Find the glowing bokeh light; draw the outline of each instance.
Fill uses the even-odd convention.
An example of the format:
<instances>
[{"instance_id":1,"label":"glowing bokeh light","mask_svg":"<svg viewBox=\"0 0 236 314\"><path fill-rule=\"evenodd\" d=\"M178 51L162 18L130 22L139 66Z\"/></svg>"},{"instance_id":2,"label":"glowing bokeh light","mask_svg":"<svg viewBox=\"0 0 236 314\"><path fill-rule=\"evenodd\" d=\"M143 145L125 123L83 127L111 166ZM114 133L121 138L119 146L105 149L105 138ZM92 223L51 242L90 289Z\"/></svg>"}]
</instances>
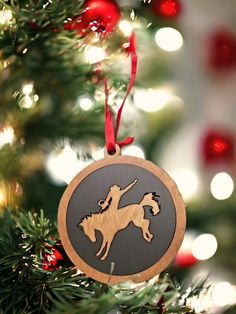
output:
<instances>
[{"instance_id":1,"label":"glowing bokeh light","mask_svg":"<svg viewBox=\"0 0 236 314\"><path fill-rule=\"evenodd\" d=\"M218 200L223 200L227 199L232 195L234 188L234 183L230 175L224 172L220 172L213 177L210 188L211 188L211 192L214 198Z\"/></svg>"},{"instance_id":2,"label":"glowing bokeh light","mask_svg":"<svg viewBox=\"0 0 236 314\"><path fill-rule=\"evenodd\" d=\"M106 58L106 53L104 49L100 47L94 46L88 46L85 50L84 54L85 56L86 62L92 64L100 62Z\"/></svg>"},{"instance_id":3,"label":"glowing bokeh light","mask_svg":"<svg viewBox=\"0 0 236 314\"><path fill-rule=\"evenodd\" d=\"M170 52L175 51L181 48L183 44L183 38L180 32L177 30L173 28L169 27L165 27L158 30L155 35L155 40L158 46L162 49Z\"/></svg>"},{"instance_id":4,"label":"glowing bokeh light","mask_svg":"<svg viewBox=\"0 0 236 314\"><path fill-rule=\"evenodd\" d=\"M19 106L22 108L27 109L31 109L29 108L33 107L34 103L33 99L28 95L25 95L24 98L23 96L19 102Z\"/></svg>"},{"instance_id":5,"label":"glowing bokeh light","mask_svg":"<svg viewBox=\"0 0 236 314\"><path fill-rule=\"evenodd\" d=\"M125 20L121 20L118 27L125 36L130 36L132 32L133 28L132 23L129 21Z\"/></svg>"},{"instance_id":6,"label":"glowing bokeh light","mask_svg":"<svg viewBox=\"0 0 236 314\"><path fill-rule=\"evenodd\" d=\"M149 112L154 112L160 110L164 107L165 107L167 103L171 100L172 96L171 91L167 88L161 88L156 90L148 89L147 90L141 89L137 90L134 94L134 102L136 106L144 111Z\"/></svg>"},{"instance_id":7,"label":"glowing bokeh light","mask_svg":"<svg viewBox=\"0 0 236 314\"><path fill-rule=\"evenodd\" d=\"M98 148L96 148L92 150L91 155L94 160L96 160L96 161L101 159L104 158L104 148L100 147Z\"/></svg>"},{"instance_id":8,"label":"glowing bokeh light","mask_svg":"<svg viewBox=\"0 0 236 314\"><path fill-rule=\"evenodd\" d=\"M215 253L217 249L217 241L214 235L210 234L201 234L194 240L192 248L192 253L196 259L197 258L199 260L206 260L212 257Z\"/></svg>"},{"instance_id":9,"label":"glowing bokeh light","mask_svg":"<svg viewBox=\"0 0 236 314\"><path fill-rule=\"evenodd\" d=\"M217 306L222 307L235 304L236 302L236 290L235 286L231 285L230 283L226 281L216 283L212 288L212 291L211 296L212 294L212 299L213 303Z\"/></svg>"},{"instance_id":10,"label":"glowing bokeh light","mask_svg":"<svg viewBox=\"0 0 236 314\"><path fill-rule=\"evenodd\" d=\"M14 140L15 136L14 135L14 129L10 126L6 126L8 127L4 127L0 132L0 148L6 144L11 144Z\"/></svg>"},{"instance_id":11,"label":"glowing bokeh light","mask_svg":"<svg viewBox=\"0 0 236 314\"><path fill-rule=\"evenodd\" d=\"M122 149L122 153L123 155L127 155L137 157L144 159L145 157L145 156L144 152L140 146L134 145L129 145L127 146Z\"/></svg>"},{"instance_id":12,"label":"glowing bokeh light","mask_svg":"<svg viewBox=\"0 0 236 314\"><path fill-rule=\"evenodd\" d=\"M79 99L79 103L78 101L80 108L81 106L81 109L85 111L89 111L93 106L93 102L92 102L91 98L87 97L80 97Z\"/></svg>"},{"instance_id":13,"label":"glowing bokeh light","mask_svg":"<svg viewBox=\"0 0 236 314\"><path fill-rule=\"evenodd\" d=\"M184 200L188 200L192 198L196 193L198 189L199 183L198 177L196 173L193 170L185 168L181 168L183 169L178 169L169 174L171 175L171 176L176 183L182 195Z\"/></svg>"},{"instance_id":14,"label":"glowing bokeh light","mask_svg":"<svg viewBox=\"0 0 236 314\"><path fill-rule=\"evenodd\" d=\"M0 11L0 25L8 24L12 20L13 16L11 11L7 9L4 9Z\"/></svg>"},{"instance_id":15,"label":"glowing bokeh light","mask_svg":"<svg viewBox=\"0 0 236 314\"><path fill-rule=\"evenodd\" d=\"M60 184L69 183L77 173L90 163L90 161L88 160L81 160L77 158L77 154L76 153L71 147L69 144L66 144L63 149L57 152L52 152L48 157L46 161L46 169L48 173L55 183Z\"/></svg>"},{"instance_id":16,"label":"glowing bokeh light","mask_svg":"<svg viewBox=\"0 0 236 314\"><path fill-rule=\"evenodd\" d=\"M33 90L33 85L34 87L33 83L25 83L24 85L23 83L22 90L22 91L24 95L29 95L31 94Z\"/></svg>"},{"instance_id":17,"label":"glowing bokeh light","mask_svg":"<svg viewBox=\"0 0 236 314\"><path fill-rule=\"evenodd\" d=\"M1 188L0 191L0 206L4 205L6 201L6 196L3 190Z\"/></svg>"},{"instance_id":18,"label":"glowing bokeh light","mask_svg":"<svg viewBox=\"0 0 236 314\"><path fill-rule=\"evenodd\" d=\"M196 232L189 230L188 229L185 233L183 241L179 250L180 253L190 253L192 251L192 247L193 243L196 238Z\"/></svg>"}]
</instances>

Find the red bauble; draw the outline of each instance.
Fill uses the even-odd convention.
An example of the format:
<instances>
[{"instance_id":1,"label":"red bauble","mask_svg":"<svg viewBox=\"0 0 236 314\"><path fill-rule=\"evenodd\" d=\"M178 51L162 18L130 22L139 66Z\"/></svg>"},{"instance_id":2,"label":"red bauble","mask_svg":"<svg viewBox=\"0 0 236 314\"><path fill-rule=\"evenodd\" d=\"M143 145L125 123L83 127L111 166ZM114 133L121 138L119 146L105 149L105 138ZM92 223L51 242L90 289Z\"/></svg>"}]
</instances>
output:
<instances>
[{"instance_id":1,"label":"red bauble","mask_svg":"<svg viewBox=\"0 0 236 314\"><path fill-rule=\"evenodd\" d=\"M181 253L179 252L176 257L175 260L175 265L180 268L186 268L194 266L198 261L192 254L191 252L189 253Z\"/></svg>"},{"instance_id":2,"label":"red bauble","mask_svg":"<svg viewBox=\"0 0 236 314\"><path fill-rule=\"evenodd\" d=\"M153 0L152 3L152 10L154 14L164 18L174 18L178 17L182 9L182 8L181 4L179 0Z\"/></svg>"},{"instance_id":3,"label":"red bauble","mask_svg":"<svg viewBox=\"0 0 236 314\"><path fill-rule=\"evenodd\" d=\"M81 35L83 35L90 30L98 33L104 36L109 35L115 28L120 19L121 15L119 8L116 2L111 0L89 0L84 3L85 10L81 15L73 17L72 19L64 24L64 30L73 30L77 31Z\"/></svg>"},{"instance_id":4,"label":"red bauble","mask_svg":"<svg viewBox=\"0 0 236 314\"><path fill-rule=\"evenodd\" d=\"M50 248L51 253L44 253L44 258L42 262L43 264L42 269L48 271L53 271L59 268L59 261L63 261L63 257L59 251L55 248Z\"/></svg>"},{"instance_id":5,"label":"red bauble","mask_svg":"<svg viewBox=\"0 0 236 314\"><path fill-rule=\"evenodd\" d=\"M208 63L211 68L215 70L226 69L236 65L236 35L226 30L222 30L214 33L210 39L209 44L209 50Z\"/></svg>"},{"instance_id":6,"label":"red bauble","mask_svg":"<svg viewBox=\"0 0 236 314\"><path fill-rule=\"evenodd\" d=\"M72 264L65 252L61 242L57 242L52 246L48 244L46 245L46 249L43 255L42 265L42 269L46 271L54 271L64 266L72 266Z\"/></svg>"},{"instance_id":7,"label":"red bauble","mask_svg":"<svg viewBox=\"0 0 236 314\"><path fill-rule=\"evenodd\" d=\"M228 163L233 161L235 156L234 138L233 134L226 133L218 131L212 130L206 133L203 138L202 145L202 149L203 159L206 164L219 163Z\"/></svg>"}]
</instances>

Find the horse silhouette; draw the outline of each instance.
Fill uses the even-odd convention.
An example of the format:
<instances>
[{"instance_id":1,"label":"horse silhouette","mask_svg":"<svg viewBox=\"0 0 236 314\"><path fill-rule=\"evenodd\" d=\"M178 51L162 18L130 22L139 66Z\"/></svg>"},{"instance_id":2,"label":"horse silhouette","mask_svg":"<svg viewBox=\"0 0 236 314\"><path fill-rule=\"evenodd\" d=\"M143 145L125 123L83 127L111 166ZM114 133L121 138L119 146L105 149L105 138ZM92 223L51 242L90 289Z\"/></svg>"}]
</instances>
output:
<instances>
[{"instance_id":1,"label":"horse silhouette","mask_svg":"<svg viewBox=\"0 0 236 314\"><path fill-rule=\"evenodd\" d=\"M145 193L140 203L136 204L131 204L121 208L118 208L121 196L129 190L139 181L136 179L125 188L121 189L118 185L111 186L108 194L105 200L101 198L98 202L98 204L101 208L100 212L84 217L78 225L84 232L92 242L96 242L95 230L101 231L103 238L102 244L96 255L102 260L105 260L109 252L113 240L115 236L120 230L124 229L132 222L136 226L142 230L142 236L147 242L151 242L153 235L149 230L150 220L144 218L144 207L147 206L151 207L151 211L153 215L158 215L160 208L156 193ZM104 250L104 254L102 254Z\"/></svg>"}]
</instances>

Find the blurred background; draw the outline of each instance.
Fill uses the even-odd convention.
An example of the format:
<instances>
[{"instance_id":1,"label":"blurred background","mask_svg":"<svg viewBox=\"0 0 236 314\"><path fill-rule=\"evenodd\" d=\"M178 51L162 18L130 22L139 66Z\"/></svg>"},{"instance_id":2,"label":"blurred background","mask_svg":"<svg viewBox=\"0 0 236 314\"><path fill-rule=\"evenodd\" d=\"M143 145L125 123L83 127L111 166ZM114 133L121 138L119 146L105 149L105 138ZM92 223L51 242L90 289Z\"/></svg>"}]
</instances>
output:
<instances>
[{"instance_id":1,"label":"blurred background","mask_svg":"<svg viewBox=\"0 0 236 314\"><path fill-rule=\"evenodd\" d=\"M204 293L199 300L189 299L197 312L204 310L208 313L236 313L234 306L236 302L236 230L235 226L236 206L235 180L236 176L236 122L236 2L215 0L154 0L145 2L136 0L120 0L118 11L111 13L117 25L116 30L102 40L92 34L82 36L75 18L82 2L76 8L68 4L68 18L66 22L60 11L50 10L53 2L44 2L47 17L35 15L33 11L12 12L6 5L1 5L0 18L0 181L0 206L15 209L38 210L42 207L51 220L56 220L58 203L68 183L85 166L103 157L104 139L104 94L99 65L110 81L109 103L115 114L124 97L130 71L130 60L126 56L125 48L134 26L139 62L136 83L126 103L121 122L120 136L127 135L135 137L135 142L123 149L123 153L151 160L166 171L176 182L186 203L187 215L187 228L184 241L174 262L168 270L170 274L184 281L207 278L212 287L209 293ZM122 16L116 22L117 14Z\"/></svg>"}]
</instances>

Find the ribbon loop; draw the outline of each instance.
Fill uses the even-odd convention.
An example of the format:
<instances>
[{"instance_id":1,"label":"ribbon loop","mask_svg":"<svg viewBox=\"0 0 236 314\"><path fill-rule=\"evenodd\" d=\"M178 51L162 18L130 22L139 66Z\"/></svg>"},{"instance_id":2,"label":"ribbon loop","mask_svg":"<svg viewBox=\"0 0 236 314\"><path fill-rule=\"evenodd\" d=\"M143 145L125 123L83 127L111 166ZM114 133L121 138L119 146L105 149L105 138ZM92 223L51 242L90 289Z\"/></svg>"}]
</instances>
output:
<instances>
[{"instance_id":1,"label":"ribbon loop","mask_svg":"<svg viewBox=\"0 0 236 314\"><path fill-rule=\"evenodd\" d=\"M106 148L108 153L112 153L115 152L116 143L121 148L130 144L134 141L134 137L128 137L122 141L117 141L117 138L121 119L123 108L125 104L127 98L131 91L135 81L136 77L137 68L137 64L138 58L136 53L136 49L135 36L133 31L129 40L129 46L127 47L127 51L128 57L130 54L131 60L131 66L130 81L123 101L118 111L116 121L116 125L114 129L113 116L108 104L108 84L107 79L104 80L105 94L105 130Z\"/></svg>"}]
</instances>

